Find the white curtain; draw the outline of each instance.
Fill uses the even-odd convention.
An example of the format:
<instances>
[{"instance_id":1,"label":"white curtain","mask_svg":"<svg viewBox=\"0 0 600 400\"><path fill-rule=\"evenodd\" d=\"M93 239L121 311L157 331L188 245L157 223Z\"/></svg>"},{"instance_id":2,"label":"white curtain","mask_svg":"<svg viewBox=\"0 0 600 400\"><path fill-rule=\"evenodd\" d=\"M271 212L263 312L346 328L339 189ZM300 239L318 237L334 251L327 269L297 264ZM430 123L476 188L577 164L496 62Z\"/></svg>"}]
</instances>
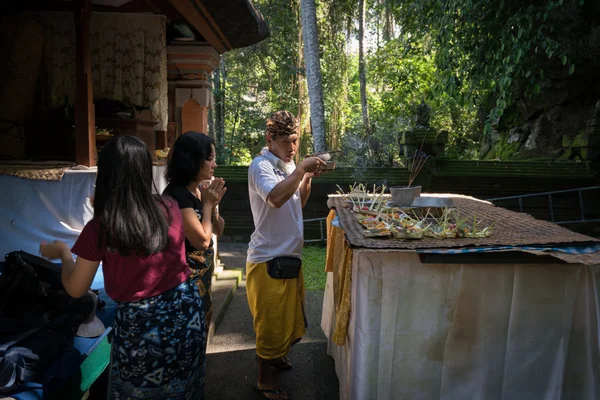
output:
<instances>
[{"instance_id":1,"label":"white curtain","mask_svg":"<svg viewBox=\"0 0 600 400\"><path fill-rule=\"evenodd\" d=\"M421 264L417 253L355 250L352 268L352 306L346 346L338 347L329 339L329 353L334 357L340 384L340 398L358 400L411 399L482 400L600 399L600 360L598 287L599 267L573 264L557 265L529 264L459 265ZM321 327L330 339L335 323L332 273L328 273Z\"/></svg>"},{"instance_id":2,"label":"white curtain","mask_svg":"<svg viewBox=\"0 0 600 400\"><path fill-rule=\"evenodd\" d=\"M166 130L168 119L168 99L166 33L166 20L164 16L147 14L93 13L90 22L90 38L93 88L94 101L104 98L151 108L153 119L157 122L156 130ZM32 13L33 18L44 26L44 73L45 99L50 107L55 108L63 104L66 95L74 105L76 90L75 28L73 13L65 12Z\"/></svg>"}]
</instances>

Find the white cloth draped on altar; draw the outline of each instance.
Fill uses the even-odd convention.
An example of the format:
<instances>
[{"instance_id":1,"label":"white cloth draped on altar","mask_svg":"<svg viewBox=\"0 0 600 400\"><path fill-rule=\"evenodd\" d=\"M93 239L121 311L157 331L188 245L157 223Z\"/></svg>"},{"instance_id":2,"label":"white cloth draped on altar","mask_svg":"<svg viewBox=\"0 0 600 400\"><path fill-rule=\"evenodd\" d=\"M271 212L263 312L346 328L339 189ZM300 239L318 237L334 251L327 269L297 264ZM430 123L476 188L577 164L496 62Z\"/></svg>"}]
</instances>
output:
<instances>
[{"instance_id":1,"label":"white cloth draped on altar","mask_svg":"<svg viewBox=\"0 0 600 400\"><path fill-rule=\"evenodd\" d=\"M21 250L34 254L38 254L41 241L62 240L72 246L86 223L93 217L93 211L89 198L93 195L96 176L96 167L86 170L67 170L60 181L29 180L7 175L0 175L0 227L0 261L4 261L4 255L11 251ZM153 166L154 183L160 194L167 185L164 176L165 166Z\"/></svg>"},{"instance_id":2,"label":"white cloth draped on altar","mask_svg":"<svg viewBox=\"0 0 600 400\"><path fill-rule=\"evenodd\" d=\"M321 326L329 339L328 352L334 357L340 384L340 398L356 400L397 400L466 399L481 400L600 399L599 290L599 267L582 265L508 264L478 265L422 264L416 252L361 250L355 248L352 263L351 313L346 346L336 346L331 339L335 323L332 273L328 273Z\"/></svg>"}]
</instances>

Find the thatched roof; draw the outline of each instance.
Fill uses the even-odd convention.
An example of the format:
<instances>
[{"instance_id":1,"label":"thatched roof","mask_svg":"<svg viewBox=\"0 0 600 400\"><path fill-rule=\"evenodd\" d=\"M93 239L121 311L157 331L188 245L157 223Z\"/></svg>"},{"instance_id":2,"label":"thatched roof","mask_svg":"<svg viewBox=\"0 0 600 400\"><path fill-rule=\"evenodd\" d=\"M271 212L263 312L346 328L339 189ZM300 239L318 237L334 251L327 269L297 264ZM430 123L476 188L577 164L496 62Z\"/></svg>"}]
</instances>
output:
<instances>
[{"instance_id":1,"label":"thatched roof","mask_svg":"<svg viewBox=\"0 0 600 400\"><path fill-rule=\"evenodd\" d=\"M259 42L265 39L269 36L269 29L261 14L256 9L250 0L202 0L201 2L212 17L215 22L221 29L232 48L242 48Z\"/></svg>"},{"instance_id":2,"label":"thatched roof","mask_svg":"<svg viewBox=\"0 0 600 400\"><path fill-rule=\"evenodd\" d=\"M152 13L165 15L170 22L185 22L199 32L203 39L212 45L220 54L229 50L248 46L260 42L269 36L269 29L262 16L256 9L250 0L92 0L93 11L114 12ZM73 10L77 3L73 1L55 0L21 0L17 1L2 1L0 5L0 14L22 11L40 11Z\"/></svg>"}]
</instances>

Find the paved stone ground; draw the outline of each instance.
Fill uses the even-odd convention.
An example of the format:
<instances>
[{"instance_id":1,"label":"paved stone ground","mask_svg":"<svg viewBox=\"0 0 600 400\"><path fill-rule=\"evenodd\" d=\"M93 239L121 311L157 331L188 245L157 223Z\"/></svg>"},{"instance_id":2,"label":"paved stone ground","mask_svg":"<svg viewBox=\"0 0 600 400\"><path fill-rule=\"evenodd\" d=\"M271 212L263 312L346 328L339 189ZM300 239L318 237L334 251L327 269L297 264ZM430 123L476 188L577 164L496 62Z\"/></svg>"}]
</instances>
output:
<instances>
[{"instance_id":1,"label":"paved stone ground","mask_svg":"<svg viewBox=\"0 0 600 400\"><path fill-rule=\"evenodd\" d=\"M242 280L227 308L207 350L206 400L262 399L251 387L257 380L258 368L255 358L255 336L252 324L252 318L248 307L244 280ZM308 291L306 309L309 327L303 340L292 348L290 356L294 365L292 370L279 372L280 385L289 393L289 399L324 400L339 400L339 385L333 360L327 353L326 338L320 328L323 291ZM221 242L219 246L219 253L226 269L231 268L245 269L245 253L247 248L245 244Z\"/></svg>"}]
</instances>

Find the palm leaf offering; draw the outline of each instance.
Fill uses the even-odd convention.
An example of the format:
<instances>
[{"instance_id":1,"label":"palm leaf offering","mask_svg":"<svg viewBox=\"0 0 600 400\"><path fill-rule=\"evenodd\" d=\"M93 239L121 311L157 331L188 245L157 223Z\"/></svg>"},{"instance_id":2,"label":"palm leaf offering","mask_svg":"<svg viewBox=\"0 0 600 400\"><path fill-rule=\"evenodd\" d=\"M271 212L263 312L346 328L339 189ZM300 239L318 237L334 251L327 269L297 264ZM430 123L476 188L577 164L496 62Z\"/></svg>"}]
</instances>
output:
<instances>
[{"instance_id":1,"label":"palm leaf offering","mask_svg":"<svg viewBox=\"0 0 600 400\"><path fill-rule=\"evenodd\" d=\"M355 184L349 186L349 192L345 193L341 187L337 185L338 189L337 193L345 198L345 199L351 207L353 211L362 212L369 212L377 214L384 206L389 199L390 195L384 194L386 188L385 184L380 187L373 185L373 191L369 192L366 185L353 183Z\"/></svg>"},{"instance_id":2,"label":"palm leaf offering","mask_svg":"<svg viewBox=\"0 0 600 400\"><path fill-rule=\"evenodd\" d=\"M396 239L415 240L425 238L442 239L465 238L483 238L492 236L492 229L497 220L488 226L484 226L483 222L487 217L475 214L470 217L461 216L459 208L455 207L446 207L439 209L433 216L430 208L423 208L409 207L403 208L387 206L390 195L385 195L385 185L378 187L374 185L371 192L366 185L355 183L349 187L349 191L345 193L339 185L337 193L346 200L347 207L353 211L357 220L364 228L363 233L365 237L392 237Z\"/></svg>"}]
</instances>

